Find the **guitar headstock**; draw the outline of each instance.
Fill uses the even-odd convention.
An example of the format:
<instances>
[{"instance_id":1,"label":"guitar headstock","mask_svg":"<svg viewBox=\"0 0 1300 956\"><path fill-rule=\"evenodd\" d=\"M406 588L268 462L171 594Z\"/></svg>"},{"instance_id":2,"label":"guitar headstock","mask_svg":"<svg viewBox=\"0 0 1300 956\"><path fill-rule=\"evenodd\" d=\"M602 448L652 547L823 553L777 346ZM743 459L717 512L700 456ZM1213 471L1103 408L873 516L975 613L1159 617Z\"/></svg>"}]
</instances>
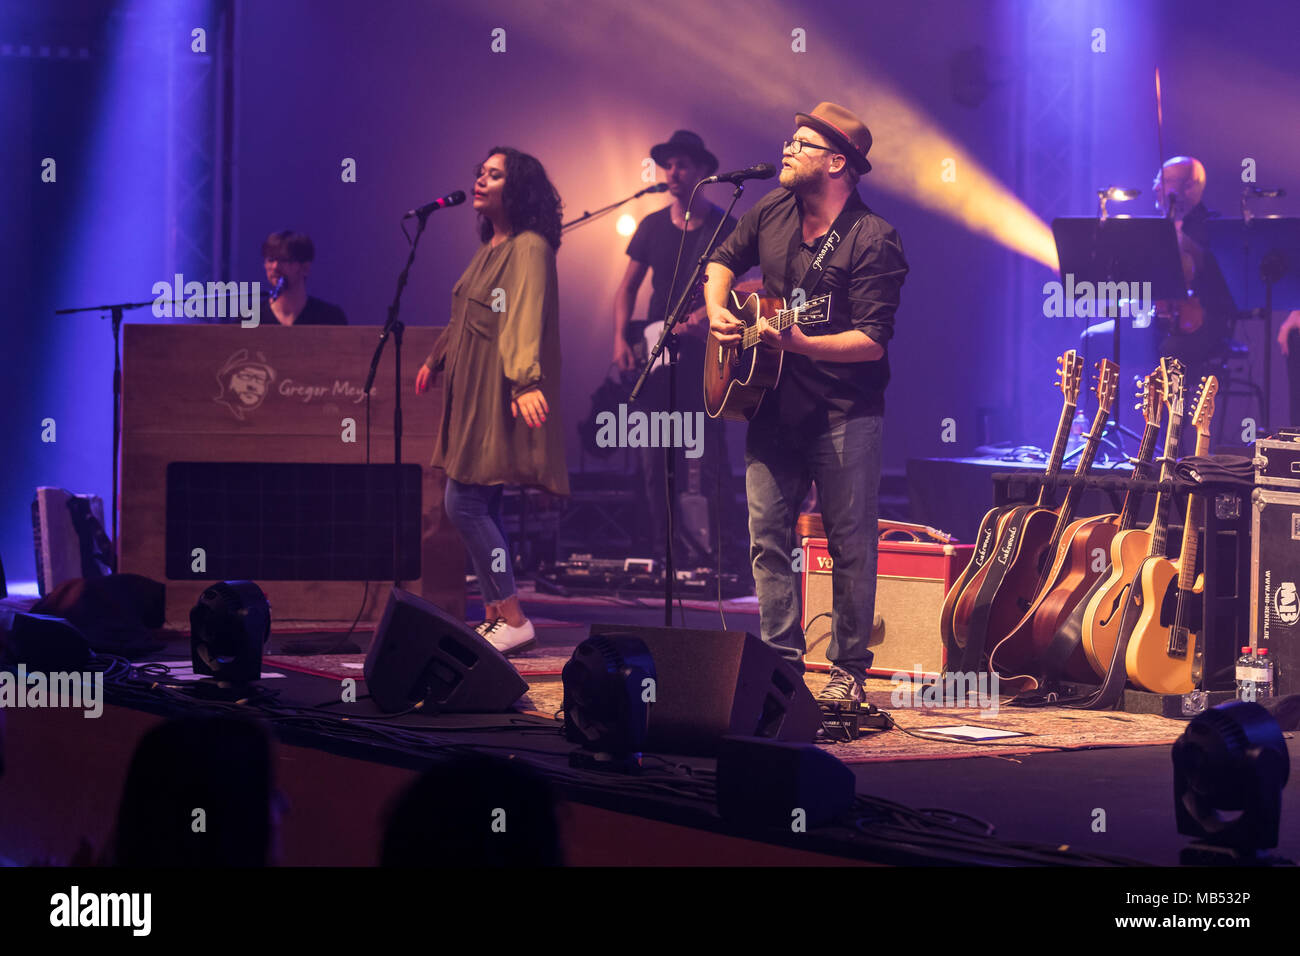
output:
<instances>
[{"instance_id":1,"label":"guitar headstock","mask_svg":"<svg viewBox=\"0 0 1300 956\"><path fill-rule=\"evenodd\" d=\"M1119 378L1119 366L1109 359L1102 359L1098 366L1098 375L1095 391L1098 401L1099 412L1103 411L1108 415L1114 406Z\"/></svg>"},{"instance_id":2,"label":"guitar headstock","mask_svg":"<svg viewBox=\"0 0 1300 956\"><path fill-rule=\"evenodd\" d=\"M1209 430L1215 407L1215 398L1217 394L1218 386L1217 378L1212 375L1202 379L1195 410L1193 414L1193 424L1199 438L1209 438Z\"/></svg>"},{"instance_id":3,"label":"guitar headstock","mask_svg":"<svg viewBox=\"0 0 1300 956\"><path fill-rule=\"evenodd\" d=\"M1163 401L1172 421L1183 414L1184 390L1184 368L1181 362L1176 359L1165 357L1160 360L1160 371L1164 385Z\"/></svg>"},{"instance_id":4,"label":"guitar headstock","mask_svg":"<svg viewBox=\"0 0 1300 956\"><path fill-rule=\"evenodd\" d=\"M1135 407L1142 411L1145 426L1158 428L1161 422L1164 408L1163 402L1166 386L1164 379L1163 368L1158 368L1146 376L1139 386L1138 393L1139 404Z\"/></svg>"},{"instance_id":5,"label":"guitar headstock","mask_svg":"<svg viewBox=\"0 0 1300 956\"><path fill-rule=\"evenodd\" d=\"M1057 386L1064 396L1067 404L1072 405L1077 405L1083 374L1083 361L1076 351L1072 349L1062 354L1057 360L1058 369L1057 374Z\"/></svg>"}]
</instances>

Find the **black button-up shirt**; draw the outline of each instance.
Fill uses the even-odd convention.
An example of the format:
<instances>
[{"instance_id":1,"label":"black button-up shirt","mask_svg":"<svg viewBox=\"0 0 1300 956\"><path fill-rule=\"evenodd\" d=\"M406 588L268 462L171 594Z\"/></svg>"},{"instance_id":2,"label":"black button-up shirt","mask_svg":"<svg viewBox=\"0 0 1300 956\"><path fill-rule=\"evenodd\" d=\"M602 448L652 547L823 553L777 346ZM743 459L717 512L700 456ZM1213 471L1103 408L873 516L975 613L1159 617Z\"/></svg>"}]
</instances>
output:
<instances>
[{"instance_id":1,"label":"black button-up shirt","mask_svg":"<svg viewBox=\"0 0 1300 956\"><path fill-rule=\"evenodd\" d=\"M849 417L883 414L885 389L890 377L886 344L894 335L894 317L900 301L900 290L909 269L895 228L869 210L855 190L847 204L867 211L855 228L839 243L815 289L805 290L807 298L831 293L830 321L801 327L805 335L820 336L858 329L886 349L886 355L875 361L846 363L822 361L786 351L780 381L772 393L765 397L754 423L778 423L795 428L824 430ZM765 294L788 298L803 279L822 239L802 242L802 208L797 195L781 186L765 196L741 218L731 236L718 247L711 260L728 268L738 277L757 264L762 268Z\"/></svg>"}]
</instances>

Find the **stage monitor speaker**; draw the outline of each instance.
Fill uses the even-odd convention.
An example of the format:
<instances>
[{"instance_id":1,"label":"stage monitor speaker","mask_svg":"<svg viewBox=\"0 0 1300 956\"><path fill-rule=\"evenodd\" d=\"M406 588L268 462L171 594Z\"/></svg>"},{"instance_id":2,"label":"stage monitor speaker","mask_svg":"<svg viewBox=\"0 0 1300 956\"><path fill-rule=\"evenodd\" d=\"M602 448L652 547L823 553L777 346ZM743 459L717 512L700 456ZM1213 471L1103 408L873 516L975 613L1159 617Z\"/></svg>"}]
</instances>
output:
<instances>
[{"instance_id":1,"label":"stage monitor speaker","mask_svg":"<svg viewBox=\"0 0 1300 956\"><path fill-rule=\"evenodd\" d=\"M529 689L512 665L479 634L423 599L394 586L365 662L364 674L371 697L382 711L389 713L407 710L423 700L427 713L504 712Z\"/></svg>"},{"instance_id":2,"label":"stage monitor speaker","mask_svg":"<svg viewBox=\"0 0 1300 956\"><path fill-rule=\"evenodd\" d=\"M715 755L723 735L738 735L797 742L812 742L822 722L819 708L799 673L754 635L740 631L593 624L590 635L640 638L651 652L657 674L646 745L647 752Z\"/></svg>"},{"instance_id":3,"label":"stage monitor speaker","mask_svg":"<svg viewBox=\"0 0 1300 956\"><path fill-rule=\"evenodd\" d=\"M717 763L717 800L720 817L742 823L790 829L798 811L802 811L802 822L811 827L829 824L852 807L855 791L855 781L852 771L834 756L811 744L790 744L744 736L726 736L721 740Z\"/></svg>"}]
</instances>

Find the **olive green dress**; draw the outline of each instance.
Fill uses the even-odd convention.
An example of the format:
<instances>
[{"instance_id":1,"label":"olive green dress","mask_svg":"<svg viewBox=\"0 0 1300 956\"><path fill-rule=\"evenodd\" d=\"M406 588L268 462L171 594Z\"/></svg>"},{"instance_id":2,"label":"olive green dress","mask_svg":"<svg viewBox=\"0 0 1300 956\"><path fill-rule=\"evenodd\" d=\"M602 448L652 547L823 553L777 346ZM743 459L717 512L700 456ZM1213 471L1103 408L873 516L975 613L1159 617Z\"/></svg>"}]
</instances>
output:
<instances>
[{"instance_id":1,"label":"olive green dress","mask_svg":"<svg viewBox=\"0 0 1300 956\"><path fill-rule=\"evenodd\" d=\"M466 484L489 485L506 484L537 487L562 496L569 493L559 389L561 371L556 261L554 251L540 234L525 230L494 247L484 242L453 289L451 320L425 365L442 376L443 406L431 465L445 469L449 477ZM515 397L541 387L549 408L544 425L531 429L522 417L512 417L511 402Z\"/></svg>"}]
</instances>

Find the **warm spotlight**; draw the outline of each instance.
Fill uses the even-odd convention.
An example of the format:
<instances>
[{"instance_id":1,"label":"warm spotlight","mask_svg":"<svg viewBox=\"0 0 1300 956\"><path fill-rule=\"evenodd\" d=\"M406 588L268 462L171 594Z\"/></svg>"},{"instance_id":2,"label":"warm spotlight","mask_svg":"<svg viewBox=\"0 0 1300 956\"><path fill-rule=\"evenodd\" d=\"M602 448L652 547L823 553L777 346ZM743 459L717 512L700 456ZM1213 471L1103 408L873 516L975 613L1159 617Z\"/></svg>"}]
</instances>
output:
<instances>
[{"instance_id":1,"label":"warm spotlight","mask_svg":"<svg viewBox=\"0 0 1300 956\"><path fill-rule=\"evenodd\" d=\"M637 223L635 218L629 214L622 214L617 221L616 228L617 233L621 236L627 237L632 236L636 229Z\"/></svg>"}]
</instances>

